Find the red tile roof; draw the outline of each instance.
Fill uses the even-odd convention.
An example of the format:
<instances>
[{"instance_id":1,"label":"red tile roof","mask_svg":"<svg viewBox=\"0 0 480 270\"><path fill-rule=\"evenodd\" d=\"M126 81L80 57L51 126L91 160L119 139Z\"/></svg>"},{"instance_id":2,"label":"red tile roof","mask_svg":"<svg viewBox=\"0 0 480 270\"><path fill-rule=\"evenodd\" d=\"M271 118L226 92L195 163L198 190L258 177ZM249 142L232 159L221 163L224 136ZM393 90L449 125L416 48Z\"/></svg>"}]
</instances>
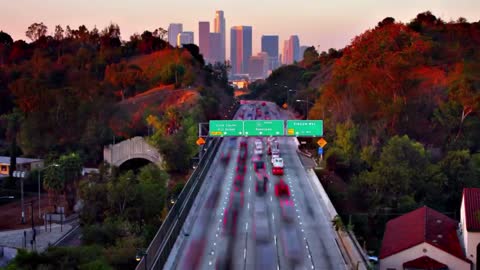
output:
<instances>
[{"instance_id":1,"label":"red tile roof","mask_svg":"<svg viewBox=\"0 0 480 270\"><path fill-rule=\"evenodd\" d=\"M480 188L463 188L463 197L464 201L465 213L466 225L467 231L473 231L480 232Z\"/></svg>"},{"instance_id":2,"label":"red tile roof","mask_svg":"<svg viewBox=\"0 0 480 270\"><path fill-rule=\"evenodd\" d=\"M448 270L448 266L433 259L427 256L423 256L418 258L404 263L403 266L405 268L421 269L434 270Z\"/></svg>"},{"instance_id":3,"label":"red tile roof","mask_svg":"<svg viewBox=\"0 0 480 270\"><path fill-rule=\"evenodd\" d=\"M456 231L458 222L430 208L424 206L387 222L379 258L382 259L422 243L426 242L465 261L470 262L465 256L460 244Z\"/></svg>"}]
</instances>

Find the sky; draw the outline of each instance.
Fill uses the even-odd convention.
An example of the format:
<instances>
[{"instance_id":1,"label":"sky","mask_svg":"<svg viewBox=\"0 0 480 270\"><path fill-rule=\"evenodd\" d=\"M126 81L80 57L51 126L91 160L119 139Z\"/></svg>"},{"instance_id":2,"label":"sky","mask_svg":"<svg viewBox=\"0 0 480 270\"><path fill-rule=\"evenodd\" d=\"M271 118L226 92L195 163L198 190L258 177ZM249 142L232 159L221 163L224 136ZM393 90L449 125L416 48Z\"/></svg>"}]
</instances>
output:
<instances>
[{"instance_id":1,"label":"sky","mask_svg":"<svg viewBox=\"0 0 480 270\"><path fill-rule=\"evenodd\" d=\"M210 21L211 31L216 10L224 10L226 21L227 59L230 53L230 27L237 25L253 26L253 54L259 53L261 46L260 41L262 35L277 34L280 41L279 48L282 49L284 40L288 39L290 35L299 35L301 45L314 46L322 51L332 48L340 49L350 44L351 40L367 30L375 27L377 23L386 17L392 17L401 22L409 22L419 13L429 10L436 16L446 21L455 20L459 17L464 17L470 22L480 21L480 0L336 0L332 1L316 0L174 0L84 0L80 1L64 0L0 0L2 9L0 19L0 30L8 33L15 39L26 39L25 32L33 22L43 22L51 33L57 24L74 28L84 24L89 30L96 26L101 30L112 21L120 26L122 40L128 40L131 34L162 27L166 29L170 23L183 23L184 31L193 31L198 45L198 21Z\"/></svg>"}]
</instances>

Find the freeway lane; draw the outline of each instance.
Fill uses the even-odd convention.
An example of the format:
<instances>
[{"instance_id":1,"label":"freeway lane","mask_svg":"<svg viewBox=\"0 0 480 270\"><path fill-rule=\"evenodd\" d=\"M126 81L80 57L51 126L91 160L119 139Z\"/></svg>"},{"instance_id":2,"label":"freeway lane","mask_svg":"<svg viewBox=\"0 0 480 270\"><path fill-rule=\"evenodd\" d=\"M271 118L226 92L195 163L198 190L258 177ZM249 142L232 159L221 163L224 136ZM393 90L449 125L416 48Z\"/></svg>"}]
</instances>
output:
<instances>
[{"instance_id":1,"label":"freeway lane","mask_svg":"<svg viewBox=\"0 0 480 270\"><path fill-rule=\"evenodd\" d=\"M225 138L197 198L183 227L184 235L179 237L164 269L259 269L263 270L286 269L347 269L335 240L331 221L326 218L324 207L312 188L311 184L296 152L297 146L294 138L279 137L281 155L285 163L285 174L281 177L290 187L294 218L289 223L283 217L278 198L274 194L274 186L280 178L271 174L270 156L264 152L262 158L266 165L266 173L269 179L267 193L262 196L256 193L255 182L257 177L252 164L254 153L255 138L239 138L235 140L235 147L230 153L230 162L224 166L221 160L221 153L226 151L230 138ZM240 150L240 143L243 139L247 142L248 147L243 185L236 192L234 184L237 175L236 168L242 163L237 160ZM288 119L288 114L273 104L267 103L266 107L257 106L264 110L268 108L272 119ZM250 113L255 117L255 107L248 105L242 105L236 117L243 114L246 119ZM236 225L233 233L229 234L224 223L225 219ZM266 149L266 138L262 138L264 149ZM234 216L232 209L238 209L238 215ZM230 267L220 267L222 263ZM241 207L232 207L238 203Z\"/></svg>"}]
</instances>

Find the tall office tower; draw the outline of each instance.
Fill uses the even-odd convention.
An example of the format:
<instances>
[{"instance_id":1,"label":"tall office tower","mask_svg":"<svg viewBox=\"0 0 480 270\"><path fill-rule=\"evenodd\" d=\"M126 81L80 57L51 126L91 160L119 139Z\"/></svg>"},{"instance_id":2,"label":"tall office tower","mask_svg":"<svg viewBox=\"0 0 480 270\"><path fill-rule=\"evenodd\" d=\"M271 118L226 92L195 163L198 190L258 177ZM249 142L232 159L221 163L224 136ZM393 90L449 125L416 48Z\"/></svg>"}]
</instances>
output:
<instances>
[{"instance_id":1,"label":"tall office tower","mask_svg":"<svg viewBox=\"0 0 480 270\"><path fill-rule=\"evenodd\" d=\"M221 35L221 49L220 53L221 59L220 57L220 62L224 62L226 58L225 59L226 51L226 25L224 16L224 12L220 10L219 9L216 13L214 21L214 32L216 33L220 33Z\"/></svg>"},{"instance_id":2,"label":"tall office tower","mask_svg":"<svg viewBox=\"0 0 480 270\"><path fill-rule=\"evenodd\" d=\"M199 22L199 46L200 52L203 56L205 61L208 62L209 56L209 46L210 48L209 42L210 36L209 38L210 32L210 23L208 22L203 21Z\"/></svg>"},{"instance_id":3,"label":"tall office tower","mask_svg":"<svg viewBox=\"0 0 480 270\"><path fill-rule=\"evenodd\" d=\"M177 39L177 46L180 47L185 44L194 44L194 33L189 31L185 31L187 32L182 32L178 34Z\"/></svg>"},{"instance_id":4,"label":"tall office tower","mask_svg":"<svg viewBox=\"0 0 480 270\"><path fill-rule=\"evenodd\" d=\"M261 42L261 50L262 52L266 52L268 55L268 70L272 70L276 69L279 65L278 66L279 48L279 37L276 35L262 35Z\"/></svg>"},{"instance_id":5,"label":"tall office tower","mask_svg":"<svg viewBox=\"0 0 480 270\"><path fill-rule=\"evenodd\" d=\"M223 61L221 61L222 56L221 55L221 34L219 33L209 33L209 57L208 62L213 64L217 62L219 62L223 63Z\"/></svg>"},{"instance_id":6,"label":"tall office tower","mask_svg":"<svg viewBox=\"0 0 480 270\"><path fill-rule=\"evenodd\" d=\"M289 65L295 63L293 62L298 61L301 59L300 54L299 38L295 35L291 35L289 39L284 41L283 56L283 64Z\"/></svg>"},{"instance_id":7,"label":"tall office tower","mask_svg":"<svg viewBox=\"0 0 480 270\"><path fill-rule=\"evenodd\" d=\"M264 79L267 75L267 73L269 65L269 57L267 53L266 52L262 52L260 53L259 53L255 56L251 56L249 60L248 71L249 76L251 80Z\"/></svg>"},{"instance_id":8,"label":"tall office tower","mask_svg":"<svg viewBox=\"0 0 480 270\"><path fill-rule=\"evenodd\" d=\"M293 63L293 57L292 57L290 45L289 40L285 40L283 43L282 63L284 65L288 65Z\"/></svg>"},{"instance_id":9,"label":"tall office tower","mask_svg":"<svg viewBox=\"0 0 480 270\"><path fill-rule=\"evenodd\" d=\"M168 28L168 41L170 44L170 45L174 47L177 46L177 37L179 33L183 32L183 25L180 23L171 23Z\"/></svg>"},{"instance_id":10,"label":"tall office tower","mask_svg":"<svg viewBox=\"0 0 480 270\"><path fill-rule=\"evenodd\" d=\"M232 74L244 74L248 73L248 65L249 59L252 54L252 26L235 26L231 28L231 54L230 58L232 69Z\"/></svg>"},{"instance_id":11,"label":"tall office tower","mask_svg":"<svg viewBox=\"0 0 480 270\"><path fill-rule=\"evenodd\" d=\"M299 55L299 60L297 61L302 61L304 57L304 53L309 46L300 46Z\"/></svg>"},{"instance_id":12,"label":"tall office tower","mask_svg":"<svg viewBox=\"0 0 480 270\"><path fill-rule=\"evenodd\" d=\"M304 58L300 56L300 44L299 39L297 35L292 35L289 40L291 51L292 49L293 56L293 60L292 64L295 61L300 61L301 58Z\"/></svg>"}]
</instances>

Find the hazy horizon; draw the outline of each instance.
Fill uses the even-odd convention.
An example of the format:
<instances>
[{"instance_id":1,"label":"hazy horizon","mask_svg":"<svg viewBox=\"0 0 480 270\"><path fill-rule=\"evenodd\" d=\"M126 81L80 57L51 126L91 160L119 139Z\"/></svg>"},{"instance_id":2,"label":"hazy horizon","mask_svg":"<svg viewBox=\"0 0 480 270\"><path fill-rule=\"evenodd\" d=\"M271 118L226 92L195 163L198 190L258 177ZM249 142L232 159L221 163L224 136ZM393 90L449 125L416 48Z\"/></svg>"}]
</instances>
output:
<instances>
[{"instance_id":1,"label":"hazy horizon","mask_svg":"<svg viewBox=\"0 0 480 270\"><path fill-rule=\"evenodd\" d=\"M429 10L436 16L448 22L463 17L470 22L480 21L480 1L468 0L447 1L443 0L425 0L418 4L413 0L406 0L399 3L395 1L384 1L377 3L373 0L358 1L352 0L340 0L333 2L312 2L307 0L290 1L283 3L271 0L258 1L246 0L241 2L223 1L222 5L213 0L196 1L198 0L174 1L167 4L151 0L126 0L122 2L109 0L104 0L98 4L60 0L50 0L42 2L35 0L19 0L3 2L3 14L0 18L0 30L9 33L15 40L23 39L29 42L25 36L28 26L35 22L43 22L47 27L50 35L56 25L69 26L76 29L83 24L90 30L95 26L101 30L112 21L120 26L122 40L128 40L132 34L161 27L167 30L169 23L182 23L185 31L193 31L196 45L198 42L198 21L209 21L212 32L215 10L223 10L226 18L226 56L230 59L230 27L238 25L253 26L253 55L260 51L261 35L279 35L279 51L282 52L283 40L294 34L299 36L301 45L315 46L322 51L332 48L340 49L349 44L354 37L373 27L385 17L392 17L401 22L409 22L419 13Z\"/></svg>"}]
</instances>

